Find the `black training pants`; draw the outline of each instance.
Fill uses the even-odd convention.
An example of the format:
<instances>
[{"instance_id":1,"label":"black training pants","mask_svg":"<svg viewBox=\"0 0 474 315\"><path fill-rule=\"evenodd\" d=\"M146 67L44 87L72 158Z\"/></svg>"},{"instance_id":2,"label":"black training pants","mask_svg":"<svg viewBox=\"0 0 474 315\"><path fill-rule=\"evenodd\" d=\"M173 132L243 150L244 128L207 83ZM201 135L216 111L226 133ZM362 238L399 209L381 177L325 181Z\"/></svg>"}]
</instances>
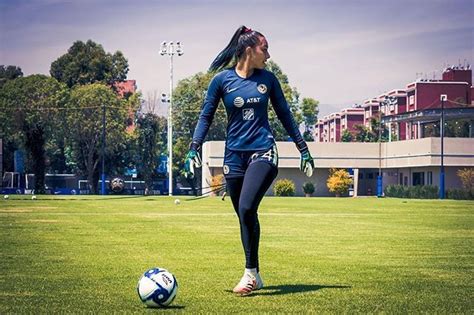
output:
<instances>
[{"instance_id":1,"label":"black training pants","mask_svg":"<svg viewBox=\"0 0 474 315\"><path fill-rule=\"evenodd\" d=\"M236 177L226 178L227 190L231 198L235 210L239 218L242 244L244 249L246 260L245 268L259 268L258 251L260 235L260 229L257 211L260 203L263 197L273 181L277 177L278 169L275 165L262 161L256 161L249 165L243 177Z\"/></svg>"}]
</instances>

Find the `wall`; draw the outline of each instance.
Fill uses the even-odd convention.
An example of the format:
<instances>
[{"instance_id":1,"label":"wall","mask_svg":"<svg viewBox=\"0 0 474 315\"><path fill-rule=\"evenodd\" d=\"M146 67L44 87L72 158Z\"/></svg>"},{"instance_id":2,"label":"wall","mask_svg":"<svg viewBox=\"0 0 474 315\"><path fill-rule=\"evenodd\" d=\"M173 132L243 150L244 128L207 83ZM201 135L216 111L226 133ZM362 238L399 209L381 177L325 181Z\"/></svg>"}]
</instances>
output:
<instances>
[{"instance_id":1,"label":"wall","mask_svg":"<svg viewBox=\"0 0 474 315\"><path fill-rule=\"evenodd\" d=\"M310 180L316 183L316 194L321 196L330 195L325 185L329 168L356 168L363 172L378 172L379 164L382 168L384 173L389 172L403 172L404 176L408 176L408 185L412 184L412 173L417 170L428 171L433 171L433 184L439 186L440 145L440 138L424 138L420 139L383 143L334 143L309 142L308 146L313 156L316 169L311 179L306 178L299 169L300 155L293 142L278 142L277 146L279 154L279 173L278 178L289 178L297 182L297 189L302 196L301 186L305 181ZM456 171L464 167L474 167L474 138L445 138L444 163L446 167L446 188L460 187L460 182L457 178ZM204 142L203 149L203 185L207 186L205 179L210 177L211 169L216 173L222 173L224 145L223 141ZM390 182L398 180L391 178Z\"/></svg>"}]
</instances>

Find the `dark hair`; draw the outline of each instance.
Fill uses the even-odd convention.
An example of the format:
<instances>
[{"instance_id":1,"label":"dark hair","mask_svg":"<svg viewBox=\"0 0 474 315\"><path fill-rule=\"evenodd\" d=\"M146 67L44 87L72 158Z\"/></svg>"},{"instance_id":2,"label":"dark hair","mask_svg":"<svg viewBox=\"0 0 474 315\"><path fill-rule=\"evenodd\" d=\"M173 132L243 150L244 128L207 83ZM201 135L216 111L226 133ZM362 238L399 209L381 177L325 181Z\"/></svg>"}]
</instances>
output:
<instances>
[{"instance_id":1,"label":"dark hair","mask_svg":"<svg viewBox=\"0 0 474 315\"><path fill-rule=\"evenodd\" d=\"M244 52L247 47L252 47L256 46L259 42L259 38L264 36L261 33L250 29L244 26L240 26L236 31L232 37L228 45L219 53L210 66L209 71L219 70L225 67L231 62L234 57L238 59L242 56Z\"/></svg>"}]
</instances>

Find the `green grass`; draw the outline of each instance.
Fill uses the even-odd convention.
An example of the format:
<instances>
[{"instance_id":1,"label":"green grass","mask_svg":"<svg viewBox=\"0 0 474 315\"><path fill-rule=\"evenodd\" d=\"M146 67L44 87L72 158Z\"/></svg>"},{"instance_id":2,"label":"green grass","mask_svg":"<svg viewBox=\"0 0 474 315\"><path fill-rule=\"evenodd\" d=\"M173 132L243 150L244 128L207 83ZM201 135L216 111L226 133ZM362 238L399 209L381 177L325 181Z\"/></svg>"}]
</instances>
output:
<instances>
[{"instance_id":1,"label":"green grass","mask_svg":"<svg viewBox=\"0 0 474 315\"><path fill-rule=\"evenodd\" d=\"M229 199L210 198L173 204L174 197L68 197L39 196L37 201L27 200L25 196L11 196L9 200L0 200L0 313L149 313L154 312L221 313L320 313L380 313L474 313L474 202L361 198L264 198L259 211L262 232L260 250L262 274L266 287L249 297L236 297L230 291L240 278L243 270L243 253L241 248L238 223ZM164 310L149 310L142 305L136 293L136 284L143 271L155 266L167 268L177 276L179 287L178 295L171 308Z\"/></svg>"}]
</instances>

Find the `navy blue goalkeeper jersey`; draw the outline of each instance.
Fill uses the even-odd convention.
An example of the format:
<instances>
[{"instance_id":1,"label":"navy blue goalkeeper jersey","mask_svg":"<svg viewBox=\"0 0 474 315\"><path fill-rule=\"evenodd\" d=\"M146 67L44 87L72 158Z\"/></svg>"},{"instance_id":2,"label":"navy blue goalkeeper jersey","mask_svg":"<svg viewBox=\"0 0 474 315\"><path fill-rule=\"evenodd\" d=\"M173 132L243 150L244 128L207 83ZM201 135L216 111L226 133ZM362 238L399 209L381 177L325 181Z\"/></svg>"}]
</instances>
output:
<instances>
[{"instance_id":1,"label":"navy blue goalkeeper jersey","mask_svg":"<svg viewBox=\"0 0 474 315\"><path fill-rule=\"evenodd\" d=\"M193 137L193 142L201 145L211 124L220 100L222 98L227 114L228 120L226 146L229 150L240 151L264 150L270 148L275 142L273 134L270 128L268 117L268 105L270 100L277 115L290 136L299 148L307 147L294 120L279 83L274 74L266 70L255 69L252 75L247 78L242 78L236 73L235 68L230 68L217 74L210 83L207 93Z\"/></svg>"}]
</instances>

